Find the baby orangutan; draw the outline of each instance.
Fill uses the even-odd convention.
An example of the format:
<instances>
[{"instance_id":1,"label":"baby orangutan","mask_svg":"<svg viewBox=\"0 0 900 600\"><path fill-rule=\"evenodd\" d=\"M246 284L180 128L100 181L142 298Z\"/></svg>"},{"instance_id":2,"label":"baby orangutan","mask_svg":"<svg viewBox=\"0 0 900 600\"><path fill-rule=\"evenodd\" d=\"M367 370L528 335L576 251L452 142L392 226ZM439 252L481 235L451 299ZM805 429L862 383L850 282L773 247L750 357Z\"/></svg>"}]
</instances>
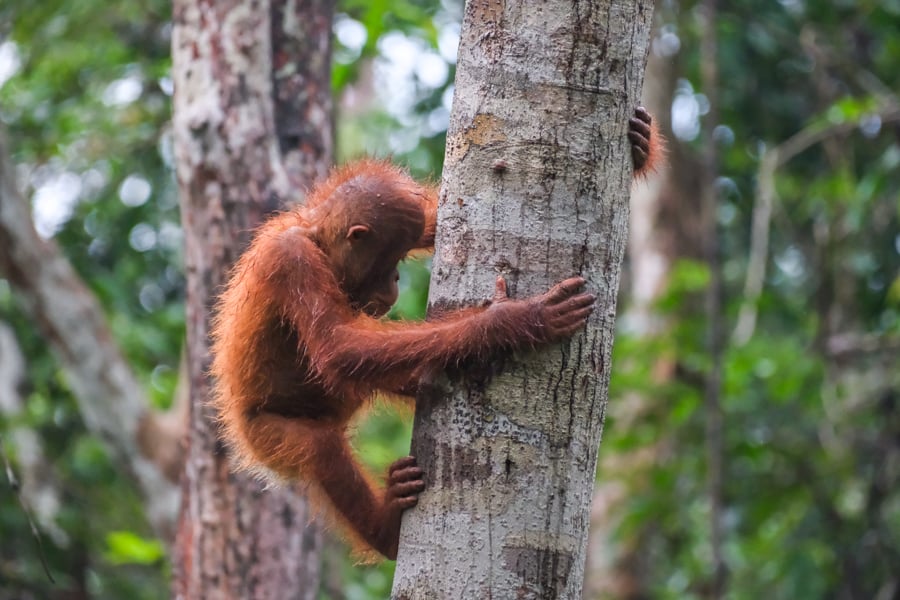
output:
<instances>
[{"instance_id":1,"label":"baby orangutan","mask_svg":"<svg viewBox=\"0 0 900 600\"><path fill-rule=\"evenodd\" d=\"M432 248L434 242L437 190L416 183L399 169L382 162L363 160L339 169L311 192L306 205L274 216L259 228L251 244L238 262L219 301L212 331L214 399L226 440L243 466L268 470L284 478L304 481L335 510L331 511L361 549L370 548L391 559L396 557L401 516L424 488L422 473L411 456L391 464L384 489L372 484L352 454L345 431L352 416L380 390L395 395L414 395L421 376L467 359L485 358L497 351L528 348L565 339L584 326L596 298L582 291L585 281L579 277L568 278L541 295L522 300L508 298L504 279L497 278L495 295L487 306L460 310L427 322L380 321L398 298L398 264L411 250ZM649 115L640 108L629 127L636 172L645 171L654 158Z\"/></svg>"}]
</instances>

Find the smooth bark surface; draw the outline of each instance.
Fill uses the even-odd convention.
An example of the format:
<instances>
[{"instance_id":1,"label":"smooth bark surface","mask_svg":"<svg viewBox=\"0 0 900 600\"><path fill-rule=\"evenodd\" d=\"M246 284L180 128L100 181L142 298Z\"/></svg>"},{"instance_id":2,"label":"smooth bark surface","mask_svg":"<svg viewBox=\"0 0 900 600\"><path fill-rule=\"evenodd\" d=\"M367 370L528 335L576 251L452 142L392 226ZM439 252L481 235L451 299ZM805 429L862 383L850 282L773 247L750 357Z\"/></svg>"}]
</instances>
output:
<instances>
[{"instance_id":1,"label":"smooth bark surface","mask_svg":"<svg viewBox=\"0 0 900 600\"><path fill-rule=\"evenodd\" d=\"M250 233L266 214L282 206L279 200L298 197L298 186L310 186L313 175L326 172L332 158L329 88L331 1L287 1L274 6L259 0L227 0L215 3L181 0L174 3L173 60L176 88L174 121L179 185L182 198L188 292L187 327L192 403L188 458L183 486L183 505L175 561L177 597L185 598L233 598L314 599L318 593L322 533L313 522L305 496L290 488L264 484L247 474L233 474L206 402L210 388L206 375L209 367L208 340L210 309L231 265L249 240ZM320 126L305 129L303 123L313 115L319 115Z\"/></svg>"},{"instance_id":2,"label":"smooth bark surface","mask_svg":"<svg viewBox=\"0 0 900 600\"><path fill-rule=\"evenodd\" d=\"M580 272L598 301L587 330L566 343L533 353L521 353L485 367L467 365L426 387L418 399L412 452L426 473L426 490L416 508L405 514L393 598L580 598L591 496L607 392L620 265L626 241L631 173L626 123L639 99L653 7L651 2L554 0L540 3L471 0L466 4L439 212L439 228L430 299L431 314L455 305L478 303L491 296L497 275L506 277L512 295L520 298L543 291L559 280Z\"/></svg>"}]
</instances>

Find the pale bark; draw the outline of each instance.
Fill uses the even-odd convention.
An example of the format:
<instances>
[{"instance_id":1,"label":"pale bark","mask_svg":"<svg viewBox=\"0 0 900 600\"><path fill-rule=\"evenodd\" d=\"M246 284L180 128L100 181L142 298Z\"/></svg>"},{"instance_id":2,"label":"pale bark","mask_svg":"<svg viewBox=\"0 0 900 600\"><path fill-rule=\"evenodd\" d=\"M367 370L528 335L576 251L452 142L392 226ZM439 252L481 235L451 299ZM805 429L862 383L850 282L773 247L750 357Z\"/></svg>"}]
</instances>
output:
<instances>
[{"instance_id":1,"label":"pale bark","mask_svg":"<svg viewBox=\"0 0 900 600\"><path fill-rule=\"evenodd\" d=\"M324 173L331 161L332 147L329 86L331 2L323 0L289 1L272 6L267 1L229 0L211 3L194 0L176 0L173 13L174 128L178 178L186 243L188 360L192 393L189 447L175 567L178 598L233 598L314 599L318 594L322 531L313 523L306 497L295 489L265 484L246 474L230 474L231 466L216 431L208 403L208 340L210 309L230 266L247 243L251 229L270 212L281 207L279 199L298 196L297 184L310 186L313 174ZM304 130L302 123L318 114L318 126ZM302 102L289 100L304 91Z\"/></svg>"},{"instance_id":2,"label":"pale bark","mask_svg":"<svg viewBox=\"0 0 900 600\"><path fill-rule=\"evenodd\" d=\"M417 507L405 515L393 594L395 598L581 598L590 503L607 392L620 265L626 241L631 168L625 128L639 97L653 7L650 2L605 1L471 2L466 4L439 213L439 228L430 299L431 311L462 304L473 304L491 296L497 274L506 277L513 296L523 297L543 291L560 279L578 273L589 279L588 288L598 299L587 330L570 342L532 353L520 353L483 368L470 367L434 382L419 395L412 449L426 473L426 489Z\"/></svg>"},{"instance_id":3,"label":"pale bark","mask_svg":"<svg viewBox=\"0 0 900 600\"><path fill-rule=\"evenodd\" d=\"M0 274L10 282L20 303L60 361L86 427L99 438L116 464L134 480L141 492L147 517L157 534L168 540L173 532L178 496L178 487L167 479L163 470L139 444L139 432L156 418L138 380L116 344L100 305L53 241L40 239L32 223L30 207L17 188L5 138L0 134ZM159 444L178 445L180 438L155 440Z\"/></svg>"}]
</instances>

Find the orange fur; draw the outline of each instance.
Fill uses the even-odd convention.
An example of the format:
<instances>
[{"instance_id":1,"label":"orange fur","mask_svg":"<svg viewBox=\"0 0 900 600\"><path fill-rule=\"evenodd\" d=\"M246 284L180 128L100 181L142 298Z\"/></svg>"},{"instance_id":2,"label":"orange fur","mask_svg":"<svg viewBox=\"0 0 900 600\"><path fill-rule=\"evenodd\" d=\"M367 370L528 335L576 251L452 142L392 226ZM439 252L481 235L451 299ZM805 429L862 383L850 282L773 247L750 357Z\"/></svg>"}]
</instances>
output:
<instances>
[{"instance_id":1,"label":"orange fur","mask_svg":"<svg viewBox=\"0 0 900 600\"><path fill-rule=\"evenodd\" d=\"M629 122L629 138L632 143L632 157L634 165L634 178L638 180L643 179L658 170L665 160L666 151L664 138L661 134L657 124L645 109L640 107L635 110L634 116Z\"/></svg>"},{"instance_id":2,"label":"orange fur","mask_svg":"<svg viewBox=\"0 0 900 600\"><path fill-rule=\"evenodd\" d=\"M651 131L649 138L649 146L648 157L644 165L635 171L635 177L645 177L652 173L656 172L665 162L666 152L666 143L665 139L660 132L657 124L654 120L650 125Z\"/></svg>"},{"instance_id":3,"label":"orange fur","mask_svg":"<svg viewBox=\"0 0 900 600\"><path fill-rule=\"evenodd\" d=\"M410 456L391 465L386 488L376 485L359 465L346 441L349 420L379 391L387 398L414 395L421 376L468 359L483 360L496 351L527 347L562 339L581 328L592 309L593 296L578 291L585 281L572 277L542 295L525 300L509 300L501 279L491 306L460 310L424 323L387 322L379 319L396 299L396 263L412 250L429 248L434 244L437 190L418 184L401 170L383 161L363 160L338 169L310 193L307 204L272 217L258 229L248 249L237 262L218 303L212 326L213 401L223 434L240 466L307 482L314 497L320 500L360 549L371 548L392 559L396 554L400 516L424 487L421 471Z\"/></svg>"}]
</instances>

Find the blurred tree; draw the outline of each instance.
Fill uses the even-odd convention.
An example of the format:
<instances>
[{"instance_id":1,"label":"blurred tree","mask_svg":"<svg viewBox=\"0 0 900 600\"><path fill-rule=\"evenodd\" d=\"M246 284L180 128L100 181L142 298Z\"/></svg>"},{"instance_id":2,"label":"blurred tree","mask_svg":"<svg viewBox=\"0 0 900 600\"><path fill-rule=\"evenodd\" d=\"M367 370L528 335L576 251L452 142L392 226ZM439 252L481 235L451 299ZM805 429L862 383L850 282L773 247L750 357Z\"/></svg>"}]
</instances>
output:
<instances>
[{"instance_id":1,"label":"blurred tree","mask_svg":"<svg viewBox=\"0 0 900 600\"><path fill-rule=\"evenodd\" d=\"M2 242L0 246L0 317L11 325L26 359L25 377L16 388L21 401L0 416L4 447L15 468L21 468L23 494L45 534L45 556L57 583L52 586L43 573L24 517L12 494L0 494L0 537L23 543L0 545L0 597L23 598L99 595L155 598L165 591L164 547L152 537L173 529L176 486L161 475L179 470L179 429L151 409L169 407L174 393L183 323L180 313L179 241L173 190L157 144L168 113L164 73L168 58L166 3L45 2L38 5L13 0L0 4L0 116L12 142L3 148ZM9 152L15 167L6 166Z\"/></svg>"},{"instance_id":2,"label":"blurred tree","mask_svg":"<svg viewBox=\"0 0 900 600\"><path fill-rule=\"evenodd\" d=\"M182 199L188 296L187 310L189 371L192 397L189 440L178 541L174 558L176 596L183 598L318 598L322 544L321 527L311 520L310 506L301 491L291 486L267 486L249 473L234 475L218 436L216 421L207 402L209 362L208 337L211 306L229 268L248 241L250 231L269 213L283 207L279 199L292 200L330 167L333 153L330 72L332 0L260 3L255 0L238 0L210 6L195 0L177 0L174 5L173 68L175 87L173 124L177 173Z\"/></svg>"},{"instance_id":3,"label":"blurred tree","mask_svg":"<svg viewBox=\"0 0 900 600\"><path fill-rule=\"evenodd\" d=\"M900 531L897 489L897 446L891 442L900 432L895 404L897 343L899 310L890 290L898 275L898 146L896 136L897 72L887 65L900 48L881 37L886 28L897 27L900 12L883 4L838 5L815 2L719 6L717 19L719 119L711 124L699 118L708 112L710 96L700 75L698 50L702 19L696 3L664 3L654 48L672 57L671 75L677 80L671 110L674 137L669 143L679 177L699 179L681 156L697 158L713 146L718 154L718 218L727 331L734 332L724 349L721 405L723 411L722 546L730 597L893 597L899 584L889 565L896 561ZM620 427L621 412L612 411L603 453L661 447L645 477L626 476L624 513L616 540L639 539L639 596L669 598L711 597L709 506L703 483L708 466L702 452L704 414L699 408L700 383L711 365L702 345L705 315L691 298L709 282L709 270L695 263L676 262L656 309L675 326L662 335L639 339L629 327L618 333L613 388L620 393L639 391L655 401L642 420ZM676 357L675 381L653 385L653 363L660 354ZM679 219L660 219L660 236L679 229Z\"/></svg>"},{"instance_id":4,"label":"blurred tree","mask_svg":"<svg viewBox=\"0 0 900 600\"><path fill-rule=\"evenodd\" d=\"M4 136L0 131L0 245L0 272L17 292L26 311L59 356L87 427L105 442L107 450L140 489L144 499L144 507L159 536L169 539L172 535L177 497L175 484L181 467L181 453L164 454L157 449L179 447L181 427L170 429L159 424L134 376L130 366L115 343L99 304L52 241L42 240L33 226L29 207L17 190Z\"/></svg>"}]
</instances>

